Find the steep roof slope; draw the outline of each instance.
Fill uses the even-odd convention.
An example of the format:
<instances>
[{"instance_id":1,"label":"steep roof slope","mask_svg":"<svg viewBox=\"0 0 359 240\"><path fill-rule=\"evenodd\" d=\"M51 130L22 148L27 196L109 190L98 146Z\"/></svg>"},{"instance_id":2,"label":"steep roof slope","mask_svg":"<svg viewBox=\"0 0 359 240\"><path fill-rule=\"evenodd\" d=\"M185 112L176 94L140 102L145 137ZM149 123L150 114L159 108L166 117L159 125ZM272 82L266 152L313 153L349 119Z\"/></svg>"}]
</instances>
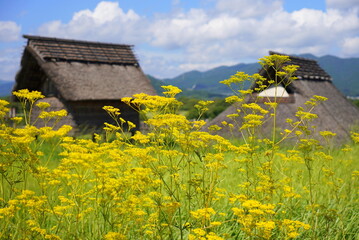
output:
<instances>
[{"instance_id":1,"label":"steep roof slope","mask_svg":"<svg viewBox=\"0 0 359 240\"><path fill-rule=\"evenodd\" d=\"M300 66L298 70L296 71L295 75L298 79L315 80L332 80L331 76L320 67L317 61L311 59L295 56L290 56L291 61L283 65L296 65ZM275 54L280 55L284 55L286 54L278 53L273 51L269 51L270 55L274 55ZM263 71L263 69L260 70Z\"/></svg>"},{"instance_id":2,"label":"steep roof slope","mask_svg":"<svg viewBox=\"0 0 359 240\"><path fill-rule=\"evenodd\" d=\"M143 92L150 94L156 94L150 82L142 71L130 45L104 43L52 38L24 35L24 38L29 39L25 48L21 64L21 69L17 75L16 80L15 90L26 88L33 90L39 90L42 83L47 78L51 80L63 99L71 101L84 100L98 100L119 99L123 97L129 97L134 94Z\"/></svg>"},{"instance_id":3,"label":"steep roof slope","mask_svg":"<svg viewBox=\"0 0 359 240\"><path fill-rule=\"evenodd\" d=\"M291 62L288 63L301 66L295 75L299 78L292 83L289 86L294 97L294 101L280 103L277 108L277 127L281 129L290 128L286 120L287 118L296 119L295 114L298 110L298 107L303 107L305 102L315 95L323 96L328 98L328 100L318 105L313 112L318 114L319 118L313 121L313 125L317 126L316 132L327 130L336 133L339 140L348 140L350 135L351 128L355 126L359 126L359 109L346 99L332 83L331 78L314 60L307 59L290 56ZM229 124L235 122L225 116L236 112L236 105L232 105L209 123L210 125L215 124L221 126L221 121L227 121ZM273 122L270 118L262 127L263 135L268 136L272 130ZM221 135L229 136L232 134L224 127L219 133ZM238 132L234 132L234 137L239 137L242 135ZM272 51L271 54L278 54ZM260 73L264 73L263 68ZM264 107L263 103L259 104Z\"/></svg>"}]
</instances>

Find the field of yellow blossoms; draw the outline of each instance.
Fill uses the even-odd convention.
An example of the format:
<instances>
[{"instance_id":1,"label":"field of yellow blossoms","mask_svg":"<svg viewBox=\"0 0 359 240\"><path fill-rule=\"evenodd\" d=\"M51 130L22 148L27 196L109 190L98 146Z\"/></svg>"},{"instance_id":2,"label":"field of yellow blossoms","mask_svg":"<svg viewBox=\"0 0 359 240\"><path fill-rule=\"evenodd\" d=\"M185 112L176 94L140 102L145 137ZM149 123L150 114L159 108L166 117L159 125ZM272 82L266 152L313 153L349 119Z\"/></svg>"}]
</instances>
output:
<instances>
[{"instance_id":1,"label":"field of yellow blossoms","mask_svg":"<svg viewBox=\"0 0 359 240\"><path fill-rule=\"evenodd\" d=\"M235 95L227 98L228 102L238 104L238 113L247 112L238 127L224 122L222 126L212 126L206 131L206 122L200 119L192 121L177 113L181 104L175 97L181 90L172 86L164 86L164 96L152 96L140 94L122 100L141 113L149 130L145 132L137 132L132 136L124 132L135 125L121 118L121 110L110 106L104 106L104 110L114 119L113 123L104 123L104 133L94 135L93 139L69 136L72 127L47 125L67 115L65 110L52 112L46 110L50 104L35 102L44 97L40 92L23 90L13 93L21 102L25 112L22 117L7 119L8 102L0 99L0 239L188 239L192 240L255 239L359 239L359 145L359 134L352 132L352 143L338 147L329 144L336 135L330 132L320 132L323 141L314 138L305 130L317 116L310 110L326 98L315 96L307 102L310 109L300 109L297 121L292 120L293 129L286 129L280 137L275 135L269 139L258 138L257 132L264 116L270 114L275 117L276 102L269 102L266 109L254 103L246 104L243 99L251 90L235 90L235 86L247 81L263 80L257 73L251 76L242 73L238 73L223 82L234 90ZM226 127L245 132L245 138L239 141L231 141L215 134L216 130ZM277 71L273 84L279 84L283 76L292 80L296 66L291 65ZM273 55L262 59L260 63L275 67L289 60L286 56ZM42 112L36 121L42 121L46 127L36 128L30 117L33 108L39 108ZM195 106L200 113L204 113L211 101L201 101ZM293 136L299 139L295 145L284 145L285 139Z\"/></svg>"}]
</instances>

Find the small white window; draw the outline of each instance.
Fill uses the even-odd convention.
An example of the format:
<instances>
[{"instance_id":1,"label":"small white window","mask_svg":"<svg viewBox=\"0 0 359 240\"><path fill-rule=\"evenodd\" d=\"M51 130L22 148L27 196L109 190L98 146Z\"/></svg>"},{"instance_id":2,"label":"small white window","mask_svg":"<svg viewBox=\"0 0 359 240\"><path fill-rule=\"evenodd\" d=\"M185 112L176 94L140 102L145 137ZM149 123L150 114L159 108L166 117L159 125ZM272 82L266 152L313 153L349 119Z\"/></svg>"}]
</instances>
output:
<instances>
[{"instance_id":1,"label":"small white window","mask_svg":"<svg viewBox=\"0 0 359 240\"><path fill-rule=\"evenodd\" d=\"M261 92L260 92L258 96L263 97L289 97L289 95L285 88L282 86L272 86L268 88Z\"/></svg>"}]
</instances>

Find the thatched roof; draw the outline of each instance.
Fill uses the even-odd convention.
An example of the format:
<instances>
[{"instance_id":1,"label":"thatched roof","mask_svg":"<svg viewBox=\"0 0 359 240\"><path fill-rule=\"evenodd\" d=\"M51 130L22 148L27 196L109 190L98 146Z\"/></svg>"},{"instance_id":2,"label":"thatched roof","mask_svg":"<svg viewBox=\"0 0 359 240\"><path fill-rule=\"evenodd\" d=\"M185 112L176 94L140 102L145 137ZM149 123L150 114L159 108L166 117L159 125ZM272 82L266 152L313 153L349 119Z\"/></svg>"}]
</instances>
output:
<instances>
[{"instance_id":1,"label":"thatched roof","mask_svg":"<svg viewBox=\"0 0 359 240\"><path fill-rule=\"evenodd\" d=\"M126 65L137 65L138 62L132 51L132 45L114 44L94 42L74 40L43 37L36 36L24 35L24 38L28 39L28 46L31 46L42 59L46 61L54 61L59 62L64 61L69 62L73 61L77 62L94 63L104 63Z\"/></svg>"},{"instance_id":2,"label":"thatched roof","mask_svg":"<svg viewBox=\"0 0 359 240\"><path fill-rule=\"evenodd\" d=\"M15 90L26 88L33 90L40 90L43 83L47 79L51 81L62 99L71 101L86 100L101 100L118 99L142 92L150 94L156 94L149 80L142 71L134 54L130 45L102 43L44 37L24 35L28 41L24 51L21 63L21 68L16 78Z\"/></svg>"},{"instance_id":3,"label":"thatched roof","mask_svg":"<svg viewBox=\"0 0 359 240\"><path fill-rule=\"evenodd\" d=\"M299 107L303 107L305 102L309 100L313 95L326 96L328 100L318 105L313 112L318 114L319 118L313 121L313 125L317 126L317 132L327 130L337 133L337 138L341 140L348 140L353 126L359 126L359 109L346 99L346 97L332 84L330 76L313 60L290 56L291 61L290 64L295 64L300 66L297 75L299 79L295 80L289 87L293 90L290 95L294 97L294 101L287 102L281 100L277 108L277 126L282 130L286 128L291 129L286 120L287 118L296 119L295 114ZM232 105L209 123L210 125L215 124L221 126L221 121L226 121L233 124L233 121L225 116L236 112L236 106ZM270 120L265 123L262 127L264 135L268 136L274 123ZM227 128L224 128L219 131L219 135L230 136L231 134ZM236 131L234 137L239 137L240 133ZM264 73L261 69L260 73ZM260 105L264 105L262 102Z\"/></svg>"},{"instance_id":4,"label":"thatched roof","mask_svg":"<svg viewBox=\"0 0 359 240\"><path fill-rule=\"evenodd\" d=\"M296 56L290 56L291 61L283 65L288 65L288 64L301 66L300 67L296 72L295 75L298 79L315 80L332 80L331 76L327 73L319 66L318 62L312 59L304 58ZM285 55L287 54L277 53L279 52L269 51L270 55L275 55L273 54L281 55ZM263 69L260 70L263 71Z\"/></svg>"}]
</instances>

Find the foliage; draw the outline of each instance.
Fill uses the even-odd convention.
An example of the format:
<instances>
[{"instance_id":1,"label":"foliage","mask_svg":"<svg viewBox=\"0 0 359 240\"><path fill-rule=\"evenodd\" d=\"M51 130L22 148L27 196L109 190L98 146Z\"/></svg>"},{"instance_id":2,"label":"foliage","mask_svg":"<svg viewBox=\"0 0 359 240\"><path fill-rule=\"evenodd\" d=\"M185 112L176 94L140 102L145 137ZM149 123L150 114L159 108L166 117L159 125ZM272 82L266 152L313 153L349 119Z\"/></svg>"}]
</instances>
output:
<instances>
[{"instance_id":1,"label":"foliage","mask_svg":"<svg viewBox=\"0 0 359 240\"><path fill-rule=\"evenodd\" d=\"M359 107L359 100L357 99L353 99L351 100L354 105L358 107Z\"/></svg>"},{"instance_id":2,"label":"foliage","mask_svg":"<svg viewBox=\"0 0 359 240\"><path fill-rule=\"evenodd\" d=\"M179 101L183 102L183 104L180 110L186 112L185 116L189 119L196 119L200 118L198 110L195 106L201 100L197 98L185 97L179 97ZM204 112L202 116L201 115L202 119L213 119L228 107L231 105L224 100L226 99L220 98L215 98L212 103L208 106L208 111Z\"/></svg>"},{"instance_id":3,"label":"foliage","mask_svg":"<svg viewBox=\"0 0 359 240\"><path fill-rule=\"evenodd\" d=\"M41 109L45 127L37 128L27 119L23 128L15 126L23 119L13 118L14 126L10 126L3 120L8 110L6 101L0 100L0 219L0 239L204 239L292 239L297 237L311 239L355 239L359 234L358 221L358 177L358 147L347 145L336 151L329 144L336 135L330 132L321 132L322 141L312 138L310 128L311 120L317 117L311 110L325 98L315 96L299 109L296 120L288 120L293 128L284 130L279 138L275 130L271 139L259 139L257 133L265 115L275 116L277 103L268 101L265 109L256 103L245 103L244 98L252 91L235 89L245 81L263 81L259 88L266 89L265 81L278 86L284 79L293 81L294 66L282 67L288 58L276 55L261 59L262 64L277 73L274 79L263 79L258 75L249 75L238 73L223 82L233 90L236 95L226 98L226 102L238 104L237 114L227 116L236 120L237 125L209 126L209 132L203 130L206 123L202 120L191 121L177 113L182 104L175 97L181 90L172 86L164 86L164 96L153 96L138 94L122 100L143 114L150 132L137 132L132 136L123 132L123 124L134 126L121 117L120 109L109 106L103 107L115 121L116 125L105 123L106 136L95 135L93 139L78 139L68 136L70 126L62 126L57 130L47 125L49 117L57 119L64 116L64 112L47 112L45 104L36 104L34 100L43 97L37 92L20 91L14 94L19 96L28 117L33 106ZM212 133L224 126L243 133L243 141L233 142ZM208 110L209 101L201 101L196 104L200 117ZM297 138L299 144L283 149L282 144L289 138ZM359 133L352 133L354 143L359 143Z\"/></svg>"},{"instance_id":4,"label":"foliage","mask_svg":"<svg viewBox=\"0 0 359 240\"><path fill-rule=\"evenodd\" d=\"M11 100L11 96L3 96L5 97L0 97L0 100L4 100L10 103L6 106L9 108L15 108L16 112L16 113L21 114L22 114L22 108L20 103L18 102L13 101Z\"/></svg>"}]
</instances>

